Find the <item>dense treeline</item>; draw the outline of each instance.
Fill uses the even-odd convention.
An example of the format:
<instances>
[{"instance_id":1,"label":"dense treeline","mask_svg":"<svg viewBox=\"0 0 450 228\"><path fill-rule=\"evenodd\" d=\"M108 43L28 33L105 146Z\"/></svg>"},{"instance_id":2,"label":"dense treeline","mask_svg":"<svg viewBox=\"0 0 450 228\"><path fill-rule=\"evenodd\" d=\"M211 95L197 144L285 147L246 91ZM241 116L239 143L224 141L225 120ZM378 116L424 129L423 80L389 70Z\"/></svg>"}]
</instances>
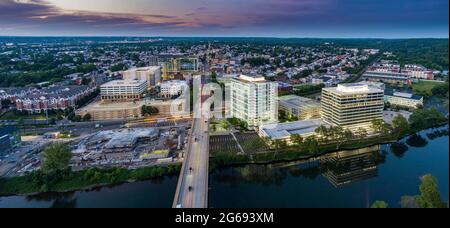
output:
<instances>
[{"instance_id":1,"label":"dense treeline","mask_svg":"<svg viewBox=\"0 0 450 228\"><path fill-rule=\"evenodd\" d=\"M441 70L449 70L449 39L345 39L334 41L336 44L351 48L373 48L380 49L383 51L392 52L396 57L391 58L399 61L401 65L408 64L419 64L432 69Z\"/></svg>"},{"instance_id":2,"label":"dense treeline","mask_svg":"<svg viewBox=\"0 0 450 228\"><path fill-rule=\"evenodd\" d=\"M249 66L255 67L265 65L270 63L270 60L265 58L259 57L255 58L250 58L242 60L241 63L243 65L247 63L251 65Z\"/></svg>"},{"instance_id":3,"label":"dense treeline","mask_svg":"<svg viewBox=\"0 0 450 228\"><path fill-rule=\"evenodd\" d=\"M32 84L35 84L47 81L52 82L57 82L63 80L64 76L75 73L88 73L93 71L97 68L92 64L84 64L76 67L72 69L67 67L60 67L49 70L42 70L26 72L22 72L14 74L7 72L0 72L0 87L20 87Z\"/></svg>"}]
</instances>

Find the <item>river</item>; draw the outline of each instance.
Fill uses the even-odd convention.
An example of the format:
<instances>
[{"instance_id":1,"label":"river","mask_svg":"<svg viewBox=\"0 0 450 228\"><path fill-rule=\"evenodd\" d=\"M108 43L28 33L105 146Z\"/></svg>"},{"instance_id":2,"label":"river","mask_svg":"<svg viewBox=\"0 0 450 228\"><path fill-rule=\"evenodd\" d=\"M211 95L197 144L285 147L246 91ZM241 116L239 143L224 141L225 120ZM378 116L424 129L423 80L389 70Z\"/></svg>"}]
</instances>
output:
<instances>
[{"instance_id":1,"label":"river","mask_svg":"<svg viewBox=\"0 0 450 228\"><path fill-rule=\"evenodd\" d=\"M261 207L265 208L276 207L288 208L305 207L352 207L360 208L369 207L376 200L387 201L390 207L400 207L400 198L405 195L419 195L420 176L429 173L438 178L440 191L444 200L448 202L449 188L449 148L448 125L438 130L445 130L448 134L435 137L426 134L433 133L436 129L431 129L421 132L418 137L411 137L401 140L397 146L385 145L364 148L359 150L338 152L307 161L300 161L287 164L257 165L249 165L219 169L210 174L210 186L209 201L210 207L219 208L254 208ZM109 208L160 208L171 207L178 177L166 177L154 180L139 182L99 188L88 191L81 191L59 194L44 194L29 197L19 196L4 197L0 198L0 208L21 207L29 208L52 207L73 207L88 208L92 207Z\"/></svg>"}]
</instances>

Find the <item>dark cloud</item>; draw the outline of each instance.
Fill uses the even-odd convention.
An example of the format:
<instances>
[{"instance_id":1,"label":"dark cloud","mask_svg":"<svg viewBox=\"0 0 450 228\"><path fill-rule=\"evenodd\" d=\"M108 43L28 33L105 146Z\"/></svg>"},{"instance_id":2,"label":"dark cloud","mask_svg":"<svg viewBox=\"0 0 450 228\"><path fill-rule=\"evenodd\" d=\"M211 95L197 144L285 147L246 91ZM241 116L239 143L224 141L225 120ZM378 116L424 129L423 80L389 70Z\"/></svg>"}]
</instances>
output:
<instances>
[{"instance_id":1,"label":"dark cloud","mask_svg":"<svg viewBox=\"0 0 450 228\"><path fill-rule=\"evenodd\" d=\"M13 0L2 0L0 3L0 27L12 29L15 28L25 28L30 32L37 29L56 30L63 28L74 30L93 31L110 31L119 33L123 31L135 31L139 34L139 31L152 29L167 30L193 26L188 22L175 16L152 14L144 14L146 15L134 14L106 13L82 11L64 11L49 4L42 0L23 1ZM195 26L202 26L201 24Z\"/></svg>"},{"instance_id":2,"label":"dark cloud","mask_svg":"<svg viewBox=\"0 0 450 228\"><path fill-rule=\"evenodd\" d=\"M27 34L58 34L65 35L70 34L125 35L230 35L299 36L306 35L346 36L350 34L372 36L372 34L394 34L400 30L404 34L422 34L426 36L434 35L448 37L448 0L296 0L245 0L205 1L188 7L178 15L152 14L131 14L109 13L68 10L63 10L49 3L45 0L0 0L0 35ZM180 0L175 0L162 3L161 7L169 9Z\"/></svg>"}]
</instances>

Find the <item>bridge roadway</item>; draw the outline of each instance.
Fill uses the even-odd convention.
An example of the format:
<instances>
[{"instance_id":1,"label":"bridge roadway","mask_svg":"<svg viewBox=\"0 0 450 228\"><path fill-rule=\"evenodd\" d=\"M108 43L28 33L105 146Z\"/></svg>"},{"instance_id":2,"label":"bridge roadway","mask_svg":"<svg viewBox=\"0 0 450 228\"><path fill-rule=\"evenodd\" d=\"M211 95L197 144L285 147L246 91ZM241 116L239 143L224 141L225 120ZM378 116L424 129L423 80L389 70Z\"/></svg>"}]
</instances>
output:
<instances>
[{"instance_id":1,"label":"bridge roadway","mask_svg":"<svg viewBox=\"0 0 450 228\"><path fill-rule=\"evenodd\" d=\"M208 185L209 163L209 116L201 111L206 107L210 107L207 105L202 105L202 101L198 104L194 104L194 110L200 110L201 115L199 115L200 118L194 116L190 133L188 139L188 145L185 152L184 160L180 174L173 204L174 208L208 208Z\"/></svg>"}]
</instances>

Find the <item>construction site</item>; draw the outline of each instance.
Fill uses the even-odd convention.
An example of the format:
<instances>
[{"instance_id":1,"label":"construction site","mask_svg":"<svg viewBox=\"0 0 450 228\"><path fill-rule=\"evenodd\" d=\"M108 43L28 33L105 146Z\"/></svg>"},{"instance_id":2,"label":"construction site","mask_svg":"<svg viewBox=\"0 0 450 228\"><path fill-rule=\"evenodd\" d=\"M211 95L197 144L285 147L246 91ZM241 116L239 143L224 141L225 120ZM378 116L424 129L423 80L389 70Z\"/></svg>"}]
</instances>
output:
<instances>
[{"instance_id":1,"label":"construction site","mask_svg":"<svg viewBox=\"0 0 450 228\"><path fill-rule=\"evenodd\" d=\"M179 154L183 148L185 143L186 131L185 127L173 127L169 129L145 128L126 128L115 130L100 131L76 142L72 142L72 151L74 155L71 162L72 170L81 170L89 167L108 168L112 167L133 168L137 168L145 166L161 164L169 164L178 162Z\"/></svg>"}]
</instances>

